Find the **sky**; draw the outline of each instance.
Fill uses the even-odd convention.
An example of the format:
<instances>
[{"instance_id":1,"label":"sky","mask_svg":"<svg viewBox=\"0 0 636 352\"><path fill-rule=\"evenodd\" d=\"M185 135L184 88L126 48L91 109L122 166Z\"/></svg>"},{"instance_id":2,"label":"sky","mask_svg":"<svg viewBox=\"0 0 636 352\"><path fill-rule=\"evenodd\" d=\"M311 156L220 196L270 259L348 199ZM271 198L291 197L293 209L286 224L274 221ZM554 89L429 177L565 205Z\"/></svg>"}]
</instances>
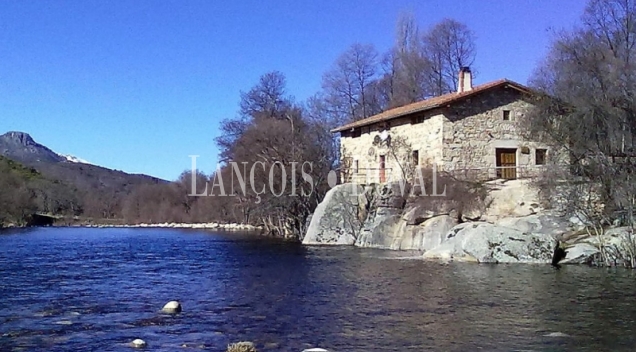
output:
<instances>
[{"instance_id":1,"label":"sky","mask_svg":"<svg viewBox=\"0 0 636 352\"><path fill-rule=\"evenodd\" d=\"M289 93L301 102L320 90L322 76L339 56L354 43L373 44L379 52L386 52L393 44L396 22L401 13L412 12L421 30L425 30L445 18L453 18L466 24L476 35L475 85L506 77L524 85L541 59L545 56L554 32L577 24L587 1L581 0L248 0L241 1L189 0L39 1L1 0L0 5L0 134L9 131L26 131L38 142L59 153L72 155L109 168L174 180L193 163L189 155L198 155L197 168L208 173L216 168L218 150L214 142L221 119L236 117L241 92L254 86L262 74L275 70L285 73Z\"/></svg>"}]
</instances>

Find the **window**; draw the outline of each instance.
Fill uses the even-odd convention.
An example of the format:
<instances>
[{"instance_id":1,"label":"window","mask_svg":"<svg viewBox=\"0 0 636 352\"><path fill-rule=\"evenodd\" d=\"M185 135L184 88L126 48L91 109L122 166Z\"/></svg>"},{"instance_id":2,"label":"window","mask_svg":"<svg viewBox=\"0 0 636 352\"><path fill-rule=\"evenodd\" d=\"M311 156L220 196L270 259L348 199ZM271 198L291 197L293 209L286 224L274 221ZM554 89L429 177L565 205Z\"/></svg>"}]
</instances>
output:
<instances>
[{"instance_id":1,"label":"window","mask_svg":"<svg viewBox=\"0 0 636 352\"><path fill-rule=\"evenodd\" d=\"M354 160L354 173L359 173L359 162L358 160Z\"/></svg>"},{"instance_id":2,"label":"window","mask_svg":"<svg viewBox=\"0 0 636 352\"><path fill-rule=\"evenodd\" d=\"M511 111L509 110L503 110L503 120L506 121L510 121L511 115Z\"/></svg>"},{"instance_id":3,"label":"window","mask_svg":"<svg viewBox=\"0 0 636 352\"><path fill-rule=\"evenodd\" d=\"M426 118L422 115L417 115L419 116L412 116L411 119L411 124L416 124L423 123L425 119Z\"/></svg>"},{"instance_id":4,"label":"window","mask_svg":"<svg viewBox=\"0 0 636 352\"><path fill-rule=\"evenodd\" d=\"M546 159L547 150L545 149L536 149L535 156L535 164L538 165L545 165Z\"/></svg>"},{"instance_id":5,"label":"window","mask_svg":"<svg viewBox=\"0 0 636 352\"><path fill-rule=\"evenodd\" d=\"M419 166L419 151L417 150L415 150L412 152L412 156L413 164L417 166L418 164Z\"/></svg>"}]
</instances>

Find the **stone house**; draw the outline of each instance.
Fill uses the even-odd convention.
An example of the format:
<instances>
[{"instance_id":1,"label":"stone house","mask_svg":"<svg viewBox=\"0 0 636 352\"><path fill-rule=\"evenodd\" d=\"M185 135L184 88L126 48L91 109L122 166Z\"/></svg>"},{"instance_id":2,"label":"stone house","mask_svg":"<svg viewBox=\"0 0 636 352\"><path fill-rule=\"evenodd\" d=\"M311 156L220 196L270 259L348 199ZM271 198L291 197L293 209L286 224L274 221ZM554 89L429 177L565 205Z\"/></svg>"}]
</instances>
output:
<instances>
[{"instance_id":1,"label":"stone house","mask_svg":"<svg viewBox=\"0 0 636 352\"><path fill-rule=\"evenodd\" d=\"M514 179L531 174L546 163L552 152L547 145L524 140L517 124L532 106L531 98L535 93L524 85L505 79L495 81L473 87L470 69L464 67L459 74L459 86L458 91L385 111L379 114L338 127L331 132L340 134L340 147L343 158L344 182L381 183L407 177L405 165L413 168L434 166L439 170L454 172L468 172L474 177L485 179L503 178Z\"/></svg>"}]
</instances>

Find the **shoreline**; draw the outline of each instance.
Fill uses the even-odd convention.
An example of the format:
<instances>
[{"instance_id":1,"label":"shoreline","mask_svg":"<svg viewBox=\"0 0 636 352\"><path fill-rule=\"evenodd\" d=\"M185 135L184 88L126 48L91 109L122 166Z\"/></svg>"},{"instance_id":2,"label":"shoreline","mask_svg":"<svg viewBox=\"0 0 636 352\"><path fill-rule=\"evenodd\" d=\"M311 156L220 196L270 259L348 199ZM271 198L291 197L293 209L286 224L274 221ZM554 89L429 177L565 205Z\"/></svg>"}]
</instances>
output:
<instances>
[{"instance_id":1,"label":"shoreline","mask_svg":"<svg viewBox=\"0 0 636 352\"><path fill-rule=\"evenodd\" d=\"M216 223L162 223L152 224L143 223L139 224L97 224L71 225L67 227L107 228L171 228L194 229L214 229L223 230L246 231L259 231L262 229L253 225L233 223L228 224ZM60 225L55 227L61 227Z\"/></svg>"},{"instance_id":2,"label":"shoreline","mask_svg":"<svg viewBox=\"0 0 636 352\"><path fill-rule=\"evenodd\" d=\"M55 224L48 226L36 226L18 225L10 224L6 226L0 226L0 229L16 229L34 227L68 227L103 228L164 228L187 229L210 229L230 231L241 231L258 232L263 230L259 227L247 224L229 223L231 224L215 223L153 223L149 224L145 223L137 224L96 224L79 223L75 224Z\"/></svg>"}]
</instances>

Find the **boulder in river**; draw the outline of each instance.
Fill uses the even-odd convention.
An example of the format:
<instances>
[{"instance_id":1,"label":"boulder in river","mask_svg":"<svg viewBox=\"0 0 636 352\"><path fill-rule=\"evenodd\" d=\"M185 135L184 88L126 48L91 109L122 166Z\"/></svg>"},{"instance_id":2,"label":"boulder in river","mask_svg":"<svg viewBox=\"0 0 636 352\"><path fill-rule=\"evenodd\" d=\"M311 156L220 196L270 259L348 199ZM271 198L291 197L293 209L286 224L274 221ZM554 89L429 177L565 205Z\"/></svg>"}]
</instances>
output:
<instances>
[{"instance_id":1,"label":"boulder in river","mask_svg":"<svg viewBox=\"0 0 636 352\"><path fill-rule=\"evenodd\" d=\"M444 241L438 246L431 250L424 253L424 258L466 261L482 263L550 263L556 242L551 235L536 233L529 234L511 228L499 226L488 223L463 223L456 226L448 232Z\"/></svg>"},{"instance_id":2,"label":"boulder in river","mask_svg":"<svg viewBox=\"0 0 636 352\"><path fill-rule=\"evenodd\" d=\"M140 339L134 339L130 344L131 347L138 348L143 348L147 346L147 344L144 340Z\"/></svg>"},{"instance_id":3,"label":"boulder in river","mask_svg":"<svg viewBox=\"0 0 636 352\"><path fill-rule=\"evenodd\" d=\"M584 242L580 242L566 248L566 257L559 263L564 264L592 264L599 260L600 250L596 247L589 243Z\"/></svg>"},{"instance_id":4,"label":"boulder in river","mask_svg":"<svg viewBox=\"0 0 636 352\"><path fill-rule=\"evenodd\" d=\"M167 303L166 303L162 309L163 312L168 313L179 313L182 311L182 307L179 301L171 301Z\"/></svg>"}]
</instances>

